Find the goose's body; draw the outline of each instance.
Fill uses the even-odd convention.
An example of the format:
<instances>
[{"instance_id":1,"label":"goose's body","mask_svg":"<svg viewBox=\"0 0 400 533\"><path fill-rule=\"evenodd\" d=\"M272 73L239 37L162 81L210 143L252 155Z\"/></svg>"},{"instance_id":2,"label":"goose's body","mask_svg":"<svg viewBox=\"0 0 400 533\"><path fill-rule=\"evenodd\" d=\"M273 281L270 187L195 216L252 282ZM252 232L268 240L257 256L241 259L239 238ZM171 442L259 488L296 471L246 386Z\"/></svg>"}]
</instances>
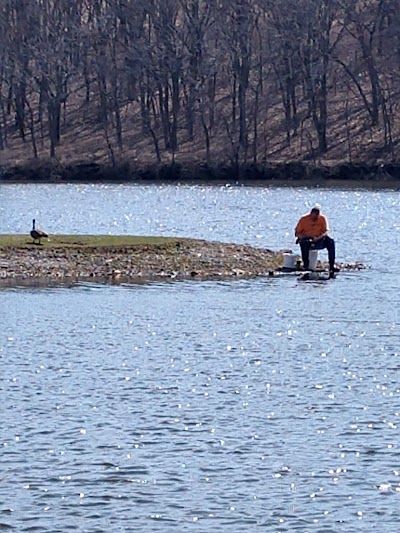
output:
<instances>
[{"instance_id":1,"label":"goose's body","mask_svg":"<svg viewBox=\"0 0 400 533\"><path fill-rule=\"evenodd\" d=\"M33 243L36 244L36 241L39 241L38 245L42 243L40 242L42 238L48 238L48 234L44 231L35 227L35 219L33 219L33 225L30 234L33 240Z\"/></svg>"}]
</instances>

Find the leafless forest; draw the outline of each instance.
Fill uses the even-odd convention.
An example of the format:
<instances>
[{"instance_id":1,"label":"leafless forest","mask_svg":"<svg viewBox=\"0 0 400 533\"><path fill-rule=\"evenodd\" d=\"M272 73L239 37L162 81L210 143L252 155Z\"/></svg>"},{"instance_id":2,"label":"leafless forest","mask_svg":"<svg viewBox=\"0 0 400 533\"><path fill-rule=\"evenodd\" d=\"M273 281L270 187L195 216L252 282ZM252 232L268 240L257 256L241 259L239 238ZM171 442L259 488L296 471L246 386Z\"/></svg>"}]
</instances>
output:
<instances>
[{"instance_id":1,"label":"leafless forest","mask_svg":"<svg viewBox=\"0 0 400 533\"><path fill-rule=\"evenodd\" d=\"M114 166L126 161L133 165L189 161L263 164L282 161L347 162L397 161L399 157L400 0L0 0L0 162L6 165L54 159L63 162L104 162Z\"/></svg>"}]
</instances>

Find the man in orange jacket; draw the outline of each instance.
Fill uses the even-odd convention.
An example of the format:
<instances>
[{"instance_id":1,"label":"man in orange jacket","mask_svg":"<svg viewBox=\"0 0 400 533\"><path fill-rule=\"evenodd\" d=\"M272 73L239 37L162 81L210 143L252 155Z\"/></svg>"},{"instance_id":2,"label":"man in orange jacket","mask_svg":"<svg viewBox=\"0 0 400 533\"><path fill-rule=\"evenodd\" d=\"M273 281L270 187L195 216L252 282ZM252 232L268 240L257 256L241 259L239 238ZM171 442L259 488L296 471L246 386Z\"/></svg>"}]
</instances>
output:
<instances>
[{"instance_id":1,"label":"man in orange jacket","mask_svg":"<svg viewBox=\"0 0 400 533\"><path fill-rule=\"evenodd\" d=\"M303 215L300 219L295 229L296 242L300 244L304 270L308 270L309 266L309 253L310 249L314 249L318 250L326 248L328 252L329 267L330 273L330 277L334 277L335 267L335 241L328 235L329 229L327 219L321 212L321 208L318 203L312 207L310 213Z\"/></svg>"}]
</instances>

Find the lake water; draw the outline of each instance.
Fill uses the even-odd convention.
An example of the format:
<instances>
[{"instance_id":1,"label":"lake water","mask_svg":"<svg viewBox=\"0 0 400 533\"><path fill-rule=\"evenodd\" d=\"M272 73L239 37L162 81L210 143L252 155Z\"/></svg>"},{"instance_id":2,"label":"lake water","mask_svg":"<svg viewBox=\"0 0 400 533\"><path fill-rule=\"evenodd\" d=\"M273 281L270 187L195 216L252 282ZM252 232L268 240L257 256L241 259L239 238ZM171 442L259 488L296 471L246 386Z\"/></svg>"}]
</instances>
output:
<instances>
[{"instance_id":1,"label":"lake water","mask_svg":"<svg viewBox=\"0 0 400 533\"><path fill-rule=\"evenodd\" d=\"M50 288L3 288L0 292L0 397L1 413L0 530L22 532L241 532L334 532L397 531L400 500L400 358L399 191L181 186L76 185L0 185L0 233L28 233L33 218L50 233L176 235L251 244L276 249L294 247L293 228L299 218L315 201L322 204L337 242L338 262L361 260L371 267L366 272L340 273L335 281L302 282L292 277L223 282L175 282L113 286L86 283Z\"/></svg>"}]
</instances>

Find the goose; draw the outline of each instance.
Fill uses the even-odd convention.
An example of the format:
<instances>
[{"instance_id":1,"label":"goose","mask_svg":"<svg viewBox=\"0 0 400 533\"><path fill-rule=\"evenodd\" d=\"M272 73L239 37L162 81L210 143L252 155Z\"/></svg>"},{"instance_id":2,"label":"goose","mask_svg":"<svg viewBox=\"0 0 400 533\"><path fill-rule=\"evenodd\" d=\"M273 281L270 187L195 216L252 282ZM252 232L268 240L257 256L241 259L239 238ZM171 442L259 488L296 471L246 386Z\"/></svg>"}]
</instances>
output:
<instances>
[{"instance_id":1,"label":"goose","mask_svg":"<svg viewBox=\"0 0 400 533\"><path fill-rule=\"evenodd\" d=\"M37 239L40 242L37 244L41 244L41 238L48 238L48 234L42 230L35 227L35 219L33 219L33 226L31 231L30 234L33 239L33 243L36 244Z\"/></svg>"}]
</instances>

